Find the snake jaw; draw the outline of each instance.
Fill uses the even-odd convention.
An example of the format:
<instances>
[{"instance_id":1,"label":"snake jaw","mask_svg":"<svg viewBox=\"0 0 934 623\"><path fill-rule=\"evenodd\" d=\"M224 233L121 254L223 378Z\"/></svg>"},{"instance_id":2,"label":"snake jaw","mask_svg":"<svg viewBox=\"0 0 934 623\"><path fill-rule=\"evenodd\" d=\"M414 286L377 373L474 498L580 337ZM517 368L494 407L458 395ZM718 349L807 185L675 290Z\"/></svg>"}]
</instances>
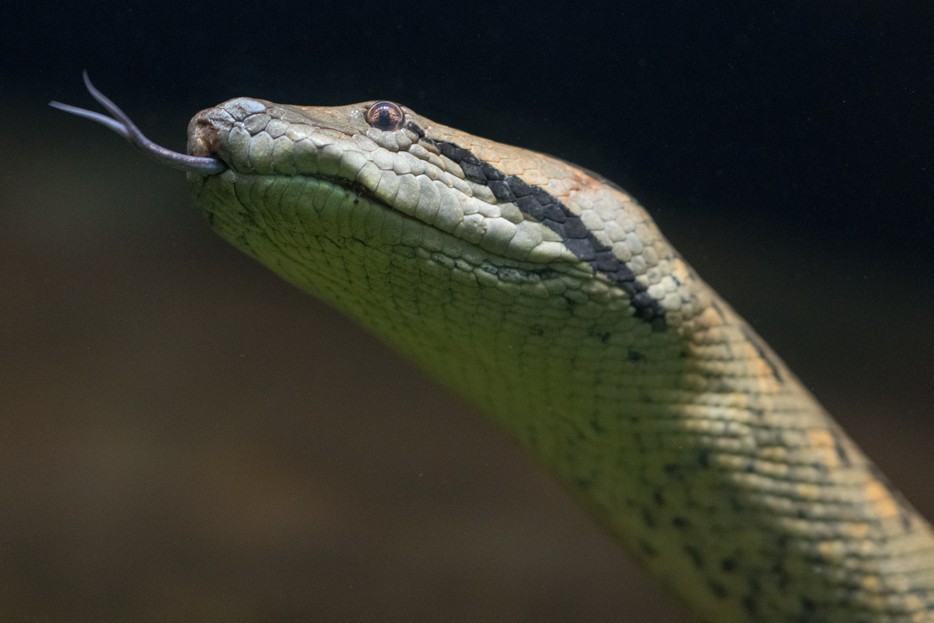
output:
<instances>
[{"instance_id":1,"label":"snake jaw","mask_svg":"<svg viewBox=\"0 0 934 623\"><path fill-rule=\"evenodd\" d=\"M234 175L274 178L300 178L339 187L348 195L376 204L405 218L412 219L509 262L521 261L539 264L576 263L578 259L565 248L557 234L520 211L514 204L499 202L490 188L466 177L460 165L446 156L435 140L426 137L420 126L440 127L406 109L409 122L399 130L387 131L371 127L364 120L369 103L324 108L281 105L241 96L200 112L189 123L189 152L212 156L225 161ZM314 209L322 207L311 202Z\"/></svg>"}]
</instances>

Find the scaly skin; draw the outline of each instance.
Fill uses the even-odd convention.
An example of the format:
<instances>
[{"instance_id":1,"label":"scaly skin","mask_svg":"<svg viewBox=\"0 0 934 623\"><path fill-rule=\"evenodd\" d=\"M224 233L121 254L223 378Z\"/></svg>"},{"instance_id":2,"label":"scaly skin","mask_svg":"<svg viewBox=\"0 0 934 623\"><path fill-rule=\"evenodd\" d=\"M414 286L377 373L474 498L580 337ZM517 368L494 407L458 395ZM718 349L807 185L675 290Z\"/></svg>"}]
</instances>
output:
<instances>
[{"instance_id":1,"label":"scaly skin","mask_svg":"<svg viewBox=\"0 0 934 623\"><path fill-rule=\"evenodd\" d=\"M893 489L779 359L676 253L641 207L625 192L581 169L557 159L464 134L405 110L407 126L385 132L368 126L364 113L372 103L330 108L286 106L241 97L197 114L189 128L189 153L220 158L231 168L219 175L188 174L201 208L218 233L289 281L347 313L476 404L562 481L647 569L704 621L934 622L934 538L930 527Z\"/></svg>"}]
</instances>

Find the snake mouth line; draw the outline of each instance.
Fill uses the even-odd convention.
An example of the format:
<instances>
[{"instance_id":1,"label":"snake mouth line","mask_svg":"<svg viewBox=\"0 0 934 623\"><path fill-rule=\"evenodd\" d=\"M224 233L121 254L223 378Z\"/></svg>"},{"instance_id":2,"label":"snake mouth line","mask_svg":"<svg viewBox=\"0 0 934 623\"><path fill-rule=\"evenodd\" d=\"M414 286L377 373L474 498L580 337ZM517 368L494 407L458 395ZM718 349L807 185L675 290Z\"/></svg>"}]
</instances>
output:
<instances>
[{"instance_id":1,"label":"snake mouth line","mask_svg":"<svg viewBox=\"0 0 934 623\"><path fill-rule=\"evenodd\" d=\"M244 180L248 178L286 181L298 179L334 188L347 194L345 200L356 205L362 203L411 230L431 231L434 235L417 234L411 238L423 240L420 249L428 254L424 257L449 265L453 262L465 261L477 270L514 283L529 283L552 279L557 275L566 272L556 263L544 264L531 260L505 256L493 253L474 242L438 227L413 215L395 208L380 198L361 183L335 176L302 173L293 175L244 173L231 168L227 174L202 178L209 184L230 184L224 177L232 172ZM209 223L217 229L216 215L208 210L205 215ZM260 220L255 222L248 212L238 217L249 219L254 227L261 228ZM334 232L321 231L320 235L333 240ZM349 209L353 206L344 204L339 209ZM435 239L435 244L424 244L429 239ZM358 241L366 243L365 239L353 236ZM307 206L303 209L315 209Z\"/></svg>"},{"instance_id":2,"label":"snake mouth line","mask_svg":"<svg viewBox=\"0 0 934 623\"><path fill-rule=\"evenodd\" d=\"M241 169L223 155L229 149L224 149L221 143L220 136L219 120L211 117L209 109L198 114L192 121L189 131L189 153L194 156L212 158L221 162L226 166L228 170L239 175L271 176L280 178L299 177L321 181L341 188L358 198L363 199L404 216L408 216L396 209L377 197L374 192L358 181L348 179L333 175L300 172L292 174L280 173L265 174Z\"/></svg>"},{"instance_id":3,"label":"snake mouth line","mask_svg":"<svg viewBox=\"0 0 934 623\"><path fill-rule=\"evenodd\" d=\"M354 197L356 201L364 201L381 209L403 220L438 232L442 235L458 241L459 243L479 249L480 247L463 238L457 236L450 232L441 229L417 217L397 209L379 197L371 190L362 183L337 176L316 174L301 173L290 177L299 177L325 183L342 189Z\"/></svg>"}]
</instances>

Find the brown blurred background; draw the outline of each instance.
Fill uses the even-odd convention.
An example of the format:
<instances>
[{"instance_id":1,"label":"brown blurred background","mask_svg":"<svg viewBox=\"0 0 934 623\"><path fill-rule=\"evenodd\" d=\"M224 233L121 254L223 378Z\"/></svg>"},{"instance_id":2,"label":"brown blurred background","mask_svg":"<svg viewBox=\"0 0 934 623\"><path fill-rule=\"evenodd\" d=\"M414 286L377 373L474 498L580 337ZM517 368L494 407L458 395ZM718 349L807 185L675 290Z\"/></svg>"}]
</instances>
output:
<instances>
[{"instance_id":1,"label":"brown blurred background","mask_svg":"<svg viewBox=\"0 0 934 623\"><path fill-rule=\"evenodd\" d=\"M714 3L701 10L665 1L616 3L568 13L562 7L433 8L412 14L378 5L279 5L260 16L192 4L86 10L15 8L5 29L0 135L0 621L685 621L627 559L534 465L480 417L345 319L274 278L214 236L192 208L183 175L154 166L104 130L47 108L49 98L89 106L79 82L82 67L157 140L179 150L188 116L235 94L306 104L344 103L378 97L397 99L440 121L487 136L557 154L603 173L637 193L684 255L769 341L916 505L934 518L931 458L934 352L934 271L931 166L932 43L914 29L930 17L919 8L882 14L866 8L740 9Z\"/></svg>"}]
</instances>

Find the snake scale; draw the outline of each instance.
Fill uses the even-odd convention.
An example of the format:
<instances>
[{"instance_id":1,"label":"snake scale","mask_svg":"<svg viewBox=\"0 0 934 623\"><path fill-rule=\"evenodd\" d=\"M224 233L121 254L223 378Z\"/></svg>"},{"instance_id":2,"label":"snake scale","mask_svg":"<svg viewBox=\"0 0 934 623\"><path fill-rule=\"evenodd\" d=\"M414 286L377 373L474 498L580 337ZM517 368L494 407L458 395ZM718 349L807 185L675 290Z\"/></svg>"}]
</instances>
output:
<instances>
[{"instance_id":1,"label":"snake scale","mask_svg":"<svg viewBox=\"0 0 934 623\"><path fill-rule=\"evenodd\" d=\"M103 123L161 161L186 171L199 208L221 236L292 283L344 311L476 405L559 479L656 579L701 620L865 623L934 621L934 535L928 523L911 508L757 334L681 259L636 200L607 180L560 159L483 139L433 122L400 105L382 101L334 107L292 106L239 97L198 113L188 126L188 156L155 146L86 79L87 86L111 117L54 102L56 107Z\"/></svg>"}]
</instances>

